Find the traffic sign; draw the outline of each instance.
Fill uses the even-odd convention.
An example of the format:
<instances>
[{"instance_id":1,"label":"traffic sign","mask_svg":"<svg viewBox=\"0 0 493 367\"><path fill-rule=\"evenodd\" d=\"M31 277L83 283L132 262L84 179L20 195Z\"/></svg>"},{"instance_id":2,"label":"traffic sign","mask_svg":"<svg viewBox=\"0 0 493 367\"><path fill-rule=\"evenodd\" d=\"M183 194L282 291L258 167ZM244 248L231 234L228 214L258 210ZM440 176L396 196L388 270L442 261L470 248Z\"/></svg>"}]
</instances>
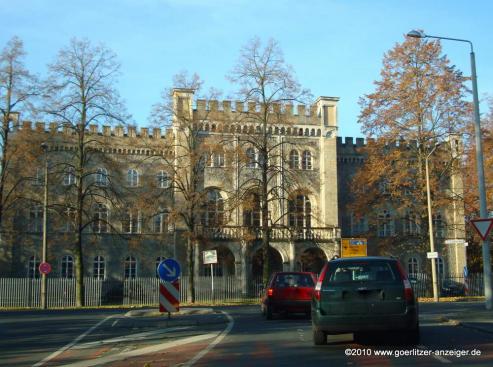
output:
<instances>
[{"instance_id":1,"label":"traffic sign","mask_svg":"<svg viewBox=\"0 0 493 367\"><path fill-rule=\"evenodd\" d=\"M439 257L438 254L438 252L427 252L427 258L430 259L434 259Z\"/></svg>"},{"instance_id":2,"label":"traffic sign","mask_svg":"<svg viewBox=\"0 0 493 367\"><path fill-rule=\"evenodd\" d=\"M203 251L203 261L204 265L211 264L216 264L217 262L217 250L211 250L207 251Z\"/></svg>"},{"instance_id":3,"label":"traffic sign","mask_svg":"<svg viewBox=\"0 0 493 367\"><path fill-rule=\"evenodd\" d=\"M443 242L446 244L465 244L465 240L463 239L448 239Z\"/></svg>"},{"instance_id":4,"label":"traffic sign","mask_svg":"<svg viewBox=\"0 0 493 367\"><path fill-rule=\"evenodd\" d=\"M46 262L42 262L39 266L39 272L46 275L50 273L52 269L50 264Z\"/></svg>"},{"instance_id":5,"label":"traffic sign","mask_svg":"<svg viewBox=\"0 0 493 367\"><path fill-rule=\"evenodd\" d=\"M493 226L493 218L481 218L479 219L475 219L470 221L473 226L478 233L482 240L486 240Z\"/></svg>"},{"instance_id":6,"label":"traffic sign","mask_svg":"<svg viewBox=\"0 0 493 367\"><path fill-rule=\"evenodd\" d=\"M367 240L364 238L341 238L341 257L352 257L367 256Z\"/></svg>"},{"instance_id":7,"label":"traffic sign","mask_svg":"<svg viewBox=\"0 0 493 367\"><path fill-rule=\"evenodd\" d=\"M159 275L160 279L166 282L172 282L176 280L180 277L181 269L179 263L175 259L169 258L160 262L157 268L157 271Z\"/></svg>"},{"instance_id":8,"label":"traffic sign","mask_svg":"<svg viewBox=\"0 0 493 367\"><path fill-rule=\"evenodd\" d=\"M175 312L179 311L179 301L180 297L179 290L179 280L172 282L166 282L160 283L159 290L159 304L160 302L159 311L162 312Z\"/></svg>"}]
</instances>

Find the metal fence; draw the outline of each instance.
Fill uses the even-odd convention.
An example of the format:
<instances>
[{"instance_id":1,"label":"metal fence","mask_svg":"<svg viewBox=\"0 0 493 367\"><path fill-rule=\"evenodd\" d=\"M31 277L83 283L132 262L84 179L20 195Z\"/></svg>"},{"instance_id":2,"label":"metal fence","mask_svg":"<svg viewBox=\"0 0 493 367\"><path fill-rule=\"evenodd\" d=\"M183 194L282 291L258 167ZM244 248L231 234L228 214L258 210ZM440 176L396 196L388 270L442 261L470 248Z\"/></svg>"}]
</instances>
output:
<instances>
[{"instance_id":1,"label":"metal fence","mask_svg":"<svg viewBox=\"0 0 493 367\"><path fill-rule=\"evenodd\" d=\"M137 278L121 280L103 280L85 277L84 282L85 306L116 305L148 305L157 306L159 299L159 279L154 277L147 278ZM241 278L234 276L214 277L214 291L212 291L211 277L202 276L195 279L195 302L235 302L258 297L261 289L261 282L256 280L249 282L246 290L242 289ZM40 300L41 280L26 278L0 278L0 307L40 307ZM47 278L47 307L72 307L76 306L75 295L75 279ZM180 302L186 302L189 296L188 277L183 275L180 280Z\"/></svg>"},{"instance_id":2,"label":"metal fence","mask_svg":"<svg viewBox=\"0 0 493 367\"><path fill-rule=\"evenodd\" d=\"M103 280L91 278L85 278L85 305L95 307L105 305L141 305L158 306L159 279L154 277L119 280ZM247 299L258 298L261 293L262 285L261 279L250 279L245 289L242 288L242 281L240 277L232 276L214 277L214 293L212 287L211 277L202 276L195 279L196 302L237 302ZM41 280L26 278L0 278L0 307L40 307L40 298ZM450 276L439 279L440 297L455 296L484 296L483 274L470 274L467 278ZM75 297L75 279L47 278L47 307L72 307L76 306ZM431 280L428 274L412 274L410 278L417 297L433 297ZM183 275L180 280L180 302L186 302L189 296L188 277Z\"/></svg>"},{"instance_id":3,"label":"metal fence","mask_svg":"<svg viewBox=\"0 0 493 367\"><path fill-rule=\"evenodd\" d=\"M484 296L484 288L483 273L474 273L468 275L467 279L463 276L444 276L438 278L438 289L440 297L451 297L474 296ZM417 297L433 297L433 290L431 277L428 274L421 273L410 275L411 284L415 292Z\"/></svg>"}]
</instances>

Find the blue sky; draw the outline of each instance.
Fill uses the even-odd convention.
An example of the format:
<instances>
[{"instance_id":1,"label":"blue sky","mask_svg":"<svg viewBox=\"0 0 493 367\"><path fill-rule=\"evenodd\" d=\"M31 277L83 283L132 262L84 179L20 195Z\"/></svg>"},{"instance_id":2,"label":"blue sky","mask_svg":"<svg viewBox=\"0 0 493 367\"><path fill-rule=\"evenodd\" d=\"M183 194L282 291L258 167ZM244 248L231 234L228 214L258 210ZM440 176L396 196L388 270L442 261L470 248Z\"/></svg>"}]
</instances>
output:
<instances>
[{"instance_id":1,"label":"blue sky","mask_svg":"<svg viewBox=\"0 0 493 367\"><path fill-rule=\"evenodd\" d=\"M274 38L279 42L287 63L292 65L301 84L310 90L315 97L322 95L340 97L339 120L339 136L361 136L357 118L359 113L358 98L374 90L373 81L379 78L384 53L403 40L405 32L418 27L431 35L470 39L475 47L480 98L493 94L493 47L490 16L493 12L493 0L414 0L410 1L388 0L285 0L228 0L26 0L15 2L11 0L0 0L0 16L2 20L1 49L14 34L23 39L27 53L26 64L32 71L44 76L48 64L72 37L87 38L95 43L102 42L116 53L122 66L122 73L118 88L137 125L146 126L152 105L158 101L162 90L171 85L173 75L183 70L197 73L206 81L206 87L216 87L229 96L234 90L225 77L237 61L240 48L256 35L263 39ZM443 50L455 65L466 74L470 76L469 49L467 44L443 41Z\"/></svg>"}]
</instances>

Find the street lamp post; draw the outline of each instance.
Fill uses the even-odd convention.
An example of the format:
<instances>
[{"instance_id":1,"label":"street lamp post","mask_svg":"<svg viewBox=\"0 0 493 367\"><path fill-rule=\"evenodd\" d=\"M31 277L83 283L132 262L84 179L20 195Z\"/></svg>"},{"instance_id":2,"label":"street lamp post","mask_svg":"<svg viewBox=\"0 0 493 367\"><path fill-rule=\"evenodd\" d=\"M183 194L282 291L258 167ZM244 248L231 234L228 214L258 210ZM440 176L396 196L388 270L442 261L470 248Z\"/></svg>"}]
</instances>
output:
<instances>
[{"instance_id":1,"label":"street lamp post","mask_svg":"<svg viewBox=\"0 0 493 367\"><path fill-rule=\"evenodd\" d=\"M48 147L47 143L42 143L41 148L43 149L45 158L44 163L44 191L43 212L42 247L42 263L46 263L47 259L47 211L48 189L48 161L47 157L48 153ZM44 271L41 275L41 309L47 309L47 276Z\"/></svg>"},{"instance_id":2,"label":"street lamp post","mask_svg":"<svg viewBox=\"0 0 493 367\"><path fill-rule=\"evenodd\" d=\"M430 188L429 171L429 158L440 144L438 142L433 148L427 156L425 160L425 167L427 199L428 218L429 224L429 231L430 251L435 253L434 239L433 226L432 209ZM434 301L438 302L439 298L438 289L436 258L432 258L431 261L432 277L433 293Z\"/></svg>"},{"instance_id":3,"label":"street lamp post","mask_svg":"<svg viewBox=\"0 0 493 367\"><path fill-rule=\"evenodd\" d=\"M485 183L481 131L479 108L479 102L477 86L477 81L475 60L475 56L472 42L468 40L453 38L434 36L428 35L420 31L412 30L407 35L408 37L419 38L428 38L450 40L454 41L465 42L469 44L471 49L470 53L471 73L474 107L475 129L476 156L480 206L480 218L488 218L488 213L486 199ZM485 306L486 310L491 310L493 306L493 298L491 276L491 261L489 240L482 240L483 269L485 298L486 299Z\"/></svg>"}]
</instances>

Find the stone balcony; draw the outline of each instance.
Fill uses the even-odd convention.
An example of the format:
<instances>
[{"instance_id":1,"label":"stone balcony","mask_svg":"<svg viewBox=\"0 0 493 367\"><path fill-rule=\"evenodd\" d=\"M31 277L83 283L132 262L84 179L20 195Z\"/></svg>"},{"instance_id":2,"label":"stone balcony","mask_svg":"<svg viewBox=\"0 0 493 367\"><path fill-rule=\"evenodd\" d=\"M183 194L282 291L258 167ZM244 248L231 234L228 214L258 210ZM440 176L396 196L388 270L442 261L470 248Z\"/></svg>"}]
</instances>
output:
<instances>
[{"instance_id":1,"label":"stone balcony","mask_svg":"<svg viewBox=\"0 0 493 367\"><path fill-rule=\"evenodd\" d=\"M295 228L275 227L270 229L270 238L274 241L305 241L328 242L340 239L340 228L336 227L323 227L301 228ZM215 240L258 240L262 238L261 229L241 226L226 226L218 228L202 227L197 232L208 239Z\"/></svg>"}]
</instances>

